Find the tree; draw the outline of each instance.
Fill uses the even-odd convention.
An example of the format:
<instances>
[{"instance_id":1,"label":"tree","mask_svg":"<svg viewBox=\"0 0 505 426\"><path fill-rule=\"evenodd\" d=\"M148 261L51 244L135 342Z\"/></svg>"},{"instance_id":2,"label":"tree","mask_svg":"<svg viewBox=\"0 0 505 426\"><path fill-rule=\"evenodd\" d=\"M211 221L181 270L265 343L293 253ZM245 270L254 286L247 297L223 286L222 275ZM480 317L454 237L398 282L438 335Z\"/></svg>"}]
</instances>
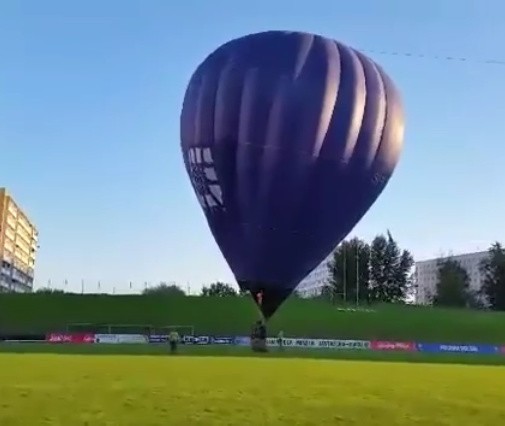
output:
<instances>
[{"instance_id":1,"label":"tree","mask_svg":"<svg viewBox=\"0 0 505 426\"><path fill-rule=\"evenodd\" d=\"M321 293L317 298L327 301L334 301L338 293L336 291L335 286L331 285L330 283L326 283L321 289Z\"/></svg>"},{"instance_id":2,"label":"tree","mask_svg":"<svg viewBox=\"0 0 505 426\"><path fill-rule=\"evenodd\" d=\"M302 299L304 298L302 294L297 290L295 289L290 296L291 299Z\"/></svg>"},{"instance_id":3,"label":"tree","mask_svg":"<svg viewBox=\"0 0 505 426\"><path fill-rule=\"evenodd\" d=\"M413 286L412 269L414 262L413 257L408 250L401 250L389 231L388 230L386 235L377 235L372 242L370 250L370 300L376 302L400 302L405 300L407 295Z\"/></svg>"},{"instance_id":4,"label":"tree","mask_svg":"<svg viewBox=\"0 0 505 426\"><path fill-rule=\"evenodd\" d=\"M488 250L489 256L482 261L481 266L481 272L483 276L482 293L487 300L489 306L492 310L501 311L505 311L505 250L500 243L496 242Z\"/></svg>"},{"instance_id":5,"label":"tree","mask_svg":"<svg viewBox=\"0 0 505 426\"><path fill-rule=\"evenodd\" d=\"M160 284L154 287L144 289L142 294L147 295L153 295L174 296L185 296L185 292L180 287L175 284L169 284L162 281Z\"/></svg>"},{"instance_id":6,"label":"tree","mask_svg":"<svg viewBox=\"0 0 505 426\"><path fill-rule=\"evenodd\" d=\"M440 261L438 264L436 292L433 298L433 303L435 306L458 307L467 307L470 303L471 295L469 287L469 277L467 272L458 262L451 258L447 258Z\"/></svg>"},{"instance_id":7,"label":"tree","mask_svg":"<svg viewBox=\"0 0 505 426\"><path fill-rule=\"evenodd\" d=\"M250 292L247 290L241 289L240 287L239 292L239 296L244 297L248 296L249 294L250 296Z\"/></svg>"},{"instance_id":8,"label":"tree","mask_svg":"<svg viewBox=\"0 0 505 426\"><path fill-rule=\"evenodd\" d=\"M468 289L468 300L467 307L473 309L484 310L488 308L486 301L486 296L483 294L482 289L476 290L472 289Z\"/></svg>"},{"instance_id":9,"label":"tree","mask_svg":"<svg viewBox=\"0 0 505 426\"><path fill-rule=\"evenodd\" d=\"M227 296L237 296L237 291L230 285L225 283L219 282L215 282L217 283L213 283L208 287L204 286L202 289L202 296L226 297Z\"/></svg>"},{"instance_id":10,"label":"tree","mask_svg":"<svg viewBox=\"0 0 505 426\"><path fill-rule=\"evenodd\" d=\"M51 294L61 294L65 293L63 290L59 289L54 289L47 287L42 287L38 289L37 288L36 293Z\"/></svg>"},{"instance_id":11,"label":"tree","mask_svg":"<svg viewBox=\"0 0 505 426\"><path fill-rule=\"evenodd\" d=\"M328 285L323 288L323 297L333 300L341 300L345 302L356 302L368 300L369 279L370 245L356 237L348 241L344 241L337 247L328 263L329 277Z\"/></svg>"}]
</instances>

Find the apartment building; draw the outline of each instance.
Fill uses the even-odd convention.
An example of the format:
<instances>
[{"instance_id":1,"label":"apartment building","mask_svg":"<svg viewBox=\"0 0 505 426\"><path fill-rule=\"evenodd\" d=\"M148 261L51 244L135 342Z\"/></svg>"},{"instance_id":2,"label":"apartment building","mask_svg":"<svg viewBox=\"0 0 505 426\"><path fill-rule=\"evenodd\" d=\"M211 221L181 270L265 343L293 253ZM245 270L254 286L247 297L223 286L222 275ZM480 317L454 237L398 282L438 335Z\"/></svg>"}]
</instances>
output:
<instances>
[{"instance_id":1,"label":"apartment building","mask_svg":"<svg viewBox=\"0 0 505 426\"><path fill-rule=\"evenodd\" d=\"M434 258L415 263L416 301L419 304L430 304L434 295L436 294L436 289L438 278L438 268L439 262L448 258ZM481 262L490 254L486 251L468 253L452 256L450 257L460 264L467 272L469 279L470 290L477 291L481 289L484 278L480 269Z\"/></svg>"},{"instance_id":2,"label":"apartment building","mask_svg":"<svg viewBox=\"0 0 505 426\"><path fill-rule=\"evenodd\" d=\"M1 265L0 272L0 291L27 292L31 292L33 288L34 273L37 249L38 249L38 231L25 213L19 206L5 188L0 188L0 261Z\"/></svg>"},{"instance_id":3,"label":"apartment building","mask_svg":"<svg viewBox=\"0 0 505 426\"><path fill-rule=\"evenodd\" d=\"M333 253L332 253L322 262L309 274L299 284L296 289L297 293L302 297L315 297L321 294L324 286L328 284L330 277L329 269L328 268L328 264L333 257Z\"/></svg>"}]
</instances>

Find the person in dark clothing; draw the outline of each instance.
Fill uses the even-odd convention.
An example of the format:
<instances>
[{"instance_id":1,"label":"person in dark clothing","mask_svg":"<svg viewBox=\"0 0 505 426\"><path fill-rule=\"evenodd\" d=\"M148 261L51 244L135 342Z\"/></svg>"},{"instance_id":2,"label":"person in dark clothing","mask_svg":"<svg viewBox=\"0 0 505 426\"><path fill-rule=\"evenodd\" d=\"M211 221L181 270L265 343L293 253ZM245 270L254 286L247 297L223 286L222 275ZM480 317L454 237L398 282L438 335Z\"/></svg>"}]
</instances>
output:
<instances>
[{"instance_id":1,"label":"person in dark clothing","mask_svg":"<svg viewBox=\"0 0 505 426\"><path fill-rule=\"evenodd\" d=\"M175 329L174 331L170 332L169 337L170 352L171 354L175 354L177 351L177 347L180 338L178 333Z\"/></svg>"},{"instance_id":2,"label":"person in dark clothing","mask_svg":"<svg viewBox=\"0 0 505 426\"><path fill-rule=\"evenodd\" d=\"M266 352L267 350L266 342L267 336L267 330L266 326L264 322L260 320L257 324L258 332L257 331L258 337L257 335L258 345L258 350L262 352Z\"/></svg>"},{"instance_id":3,"label":"person in dark clothing","mask_svg":"<svg viewBox=\"0 0 505 426\"><path fill-rule=\"evenodd\" d=\"M266 352L266 344L267 332L266 327L262 321L258 320L254 325L251 334L251 346L253 351L258 352Z\"/></svg>"},{"instance_id":4,"label":"person in dark clothing","mask_svg":"<svg viewBox=\"0 0 505 426\"><path fill-rule=\"evenodd\" d=\"M282 330L280 331L279 332L277 338L277 343L280 350L282 351L284 346L284 334Z\"/></svg>"},{"instance_id":5,"label":"person in dark clothing","mask_svg":"<svg viewBox=\"0 0 505 426\"><path fill-rule=\"evenodd\" d=\"M266 340L267 336L266 326L263 322L259 321L258 328L258 334L259 339L264 340Z\"/></svg>"}]
</instances>

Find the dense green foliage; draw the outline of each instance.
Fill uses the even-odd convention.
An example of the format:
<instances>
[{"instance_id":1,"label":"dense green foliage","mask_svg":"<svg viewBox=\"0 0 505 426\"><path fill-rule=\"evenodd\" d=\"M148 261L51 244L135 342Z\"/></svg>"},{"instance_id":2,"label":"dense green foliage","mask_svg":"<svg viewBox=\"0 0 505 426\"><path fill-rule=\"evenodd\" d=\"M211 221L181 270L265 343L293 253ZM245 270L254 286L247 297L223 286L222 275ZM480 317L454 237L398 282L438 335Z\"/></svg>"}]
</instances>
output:
<instances>
[{"instance_id":1,"label":"dense green foliage","mask_svg":"<svg viewBox=\"0 0 505 426\"><path fill-rule=\"evenodd\" d=\"M481 269L484 275L484 280L482 288L482 292L488 300L491 309L499 311L505 311L505 248L500 243L495 242L488 251L490 256L482 262Z\"/></svg>"},{"instance_id":2,"label":"dense green foliage","mask_svg":"<svg viewBox=\"0 0 505 426\"><path fill-rule=\"evenodd\" d=\"M457 261L451 258L448 258L438 263L438 279L436 287L436 293L433 298L433 304L437 306L454 307L468 307L471 296L469 285L470 280L466 269Z\"/></svg>"},{"instance_id":3,"label":"dense green foliage","mask_svg":"<svg viewBox=\"0 0 505 426\"><path fill-rule=\"evenodd\" d=\"M156 326L180 325L193 326L196 333L220 335L248 334L252 324L257 318L258 313L250 297L197 297L129 296L50 294L1 294L0 299L0 332L35 333L66 330L69 324L75 323L151 325ZM505 313L428 308L400 305L382 305L374 307L372 312L343 310L325 301L307 300L291 298L280 309L269 324L271 334L283 329L285 336L308 337L413 340L431 342L478 343L505 343Z\"/></svg>"},{"instance_id":4,"label":"dense green foliage","mask_svg":"<svg viewBox=\"0 0 505 426\"><path fill-rule=\"evenodd\" d=\"M402 250L389 231L385 235L380 234L375 237L370 244L358 238L343 241L335 250L332 257L328 263L329 280L322 293L327 299L351 302L357 301L365 301L373 303L397 303L406 299L412 289L412 279L411 272L414 261L412 256L408 250Z\"/></svg>"}]
</instances>

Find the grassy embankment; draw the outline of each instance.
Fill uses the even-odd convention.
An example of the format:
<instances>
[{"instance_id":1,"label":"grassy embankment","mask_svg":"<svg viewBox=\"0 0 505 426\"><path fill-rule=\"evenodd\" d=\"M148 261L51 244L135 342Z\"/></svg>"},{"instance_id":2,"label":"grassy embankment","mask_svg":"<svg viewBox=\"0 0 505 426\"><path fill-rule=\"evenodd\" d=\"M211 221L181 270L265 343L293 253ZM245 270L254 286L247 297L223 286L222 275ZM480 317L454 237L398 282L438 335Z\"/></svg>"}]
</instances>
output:
<instances>
[{"instance_id":1,"label":"grassy embankment","mask_svg":"<svg viewBox=\"0 0 505 426\"><path fill-rule=\"evenodd\" d=\"M196 334L209 335L248 335L252 323L257 317L257 312L250 298L159 297L139 296L73 295L48 295L34 294L30 295L0 294L0 332L21 333L45 333L51 331L65 331L69 324L81 323L102 324L136 324L140 327L125 329L131 332L143 332L146 325L156 326L181 325L193 326ZM272 334L282 329L286 336L317 338L384 339L412 341L455 343L480 343L505 344L505 314L462 310L448 310L409 306L375 306L373 312L352 312L340 310L336 307L320 301L289 299L271 320L269 327ZM106 328L96 327L97 332Z\"/></svg>"}]
</instances>

